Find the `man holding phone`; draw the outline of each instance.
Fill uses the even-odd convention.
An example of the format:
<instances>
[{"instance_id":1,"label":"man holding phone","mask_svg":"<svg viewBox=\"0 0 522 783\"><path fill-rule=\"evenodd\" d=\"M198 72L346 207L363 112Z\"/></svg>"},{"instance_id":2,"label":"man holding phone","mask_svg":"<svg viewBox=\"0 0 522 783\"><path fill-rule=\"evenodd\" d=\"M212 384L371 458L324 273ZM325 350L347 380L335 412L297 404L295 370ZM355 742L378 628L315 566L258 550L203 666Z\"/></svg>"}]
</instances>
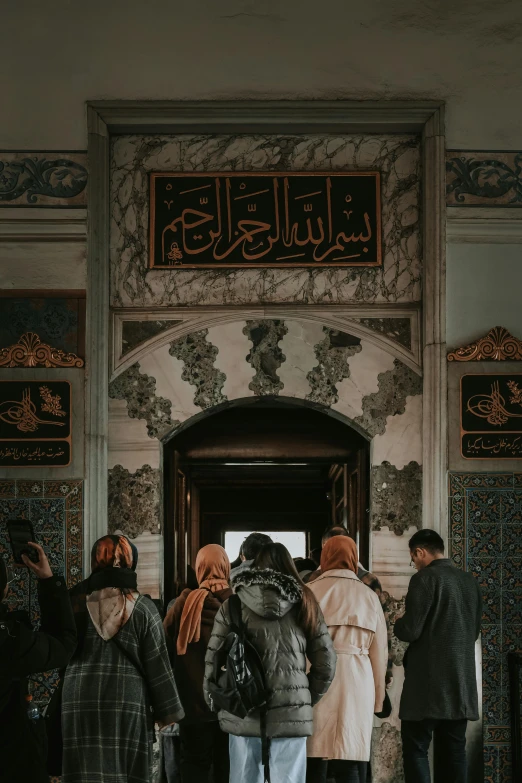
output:
<instances>
[{"instance_id":1,"label":"man holding phone","mask_svg":"<svg viewBox=\"0 0 522 783\"><path fill-rule=\"evenodd\" d=\"M66 584L62 577L53 575L47 558L41 546L32 542L26 542L34 553L31 559L26 553L19 556L23 563L38 579L38 594L41 613L41 631L34 632L18 612L9 612L3 602L10 581L4 560L0 556L0 783L49 783L46 769L46 744L45 729L42 718L32 721L28 715L28 703L26 697L28 690L27 677L36 673L66 667L76 647L76 628Z\"/></svg>"}]
</instances>

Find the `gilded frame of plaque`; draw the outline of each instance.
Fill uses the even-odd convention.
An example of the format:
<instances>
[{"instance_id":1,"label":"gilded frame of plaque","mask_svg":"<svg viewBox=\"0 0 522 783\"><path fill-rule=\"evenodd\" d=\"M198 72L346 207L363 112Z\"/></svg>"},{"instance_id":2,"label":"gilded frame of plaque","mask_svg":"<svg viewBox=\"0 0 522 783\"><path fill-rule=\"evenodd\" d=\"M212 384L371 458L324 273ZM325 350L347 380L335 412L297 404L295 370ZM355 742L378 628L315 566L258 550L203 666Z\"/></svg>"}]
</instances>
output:
<instances>
[{"instance_id":1,"label":"gilded frame of plaque","mask_svg":"<svg viewBox=\"0 0 522 783\"><path fill-rule=\"evenodd\" d=\"M149 175L150 192L149 205L149 268L154 269L265 268L377 267L382 265L381 180L379 171L289 172L270 171L256 172L154 172ZM160 188L166 178L175 182L185 179L186 188L174 194L197 200L192 209L185 208L177 218L172 181L166 182L163 193ZM253 178L273 180L267 189L260 182L252 193L242 193ZM356 178L360 180L357 192L340 194L341 178L356 185ZM193 228L188 239L196 243L210 238L206 245L187 249L187 227ZM217 249L224 233L228 233L228 249L222 252ZM204 261L186 263L187 252L190 257L206 253ZM193 223L185 224L185 212L197 217ZM203 178L209 181L204 185L189 187ZM265 196L258 215L258 196ZM202 211L210 209L209 198L213 201L214 213ZM356 211L356 202L360 199L366 202ZM264 217L271 217L272 222L254 219ZM320 212L313 225L314 209ZM210 227L204 231L199 227L210 222ZM289 195L293 183L296 195ZM182 231L178 233L177 225L181 221ZM238 210L233 220L232 207ZM240 246L243 257L238 261ZM170 222L172 203L175 207ZM342 229L352 232L348 237ZM322 245L322 251L317 256L317 250ZM305 178L316 183L304 182Z\"/></svg>"},{"instance_id":2,"label":"gilded frame of plaque","mask_svg":"<svg viewBox=\"0 0 522 783\"><path fill-rule=\"evenodd\" d=\"M522 459L522 374L515 373L473 374L465 374L460 379L460 452L463 459L470 460L515 460ZM477 427L471 429L469 425L477 419Z\"/></svg>"},{"instance_id":3,"label":"gilded frame of plaque","mask_svg":"<svg viewBox=\"0 0 522 783\"><path fill-rule=\"evenodd\" d=\"M0 468L29 468L68 467L72 460L72 387L70 381L61 379L24 380L20 379L1 379L0 384Z\"/></svg>"}]
</instances>

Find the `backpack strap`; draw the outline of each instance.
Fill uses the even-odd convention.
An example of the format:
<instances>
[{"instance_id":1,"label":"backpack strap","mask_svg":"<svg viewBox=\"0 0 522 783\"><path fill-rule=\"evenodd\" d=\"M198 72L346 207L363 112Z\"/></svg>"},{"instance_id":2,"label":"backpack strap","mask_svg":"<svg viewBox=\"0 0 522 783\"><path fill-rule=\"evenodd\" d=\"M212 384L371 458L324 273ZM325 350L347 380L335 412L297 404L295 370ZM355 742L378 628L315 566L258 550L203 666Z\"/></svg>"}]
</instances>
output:
<instances>
[{"instance_id":1,"label":"backpack strap","mask_svg":"<svg viewBox=\"0 0 522 783\"><path fill-rule=\"evenodd\" d=\"M230 619L232 630L237 633L240 637L244 636L245 629L242 617L241 606L241 602L239 597L237 594L233 594L228 600Z\"/></svg>"},{"instance_id":2,"label":"backpack strap","mask_svg":"<svg viewBox=\"0 0 522 783\"><path fill-rule=\"evenodd\" d=\"M260 727L262 750L262 763L265 783L270 783L269 755L270 745L270 741L267 735L267 709L265 704L260 709ZM237 633L240 638L244 638L245 632L245 625L242 618L241 603L239 596L234 593L228 600L231 628L232 630Z\"/></svg>"}]
</instances>

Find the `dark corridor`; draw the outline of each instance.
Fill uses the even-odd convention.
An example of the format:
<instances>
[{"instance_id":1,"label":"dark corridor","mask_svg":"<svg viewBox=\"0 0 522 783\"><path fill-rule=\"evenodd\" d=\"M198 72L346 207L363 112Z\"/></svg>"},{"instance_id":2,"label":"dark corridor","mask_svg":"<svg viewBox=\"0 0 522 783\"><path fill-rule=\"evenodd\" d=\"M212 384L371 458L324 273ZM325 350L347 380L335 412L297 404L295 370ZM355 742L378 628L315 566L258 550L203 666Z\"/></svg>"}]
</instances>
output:
<instances>
[{"instance_id":1,"label":"dark corridor","mask_svg":"<svg viewBox=\"0 0 522 783\"><path fill-rule=\"evenodd\" d=\"M239 534L254 531L298 533L290 537L302 550L303 556L320 545L322 532L334 523L344 523L358 542L362 564L367 563L369 553L368 498L369 448L367 441L348 425L315 409L280 400L256 399L201 419L175 436L165 448L165 599L170 599L176 580L184 580L187 564L193 565L198 548L209 543L225 544L243 537ZM233 560L239 552L229 548L229 555Z\"/></svg>"}]
</instances>

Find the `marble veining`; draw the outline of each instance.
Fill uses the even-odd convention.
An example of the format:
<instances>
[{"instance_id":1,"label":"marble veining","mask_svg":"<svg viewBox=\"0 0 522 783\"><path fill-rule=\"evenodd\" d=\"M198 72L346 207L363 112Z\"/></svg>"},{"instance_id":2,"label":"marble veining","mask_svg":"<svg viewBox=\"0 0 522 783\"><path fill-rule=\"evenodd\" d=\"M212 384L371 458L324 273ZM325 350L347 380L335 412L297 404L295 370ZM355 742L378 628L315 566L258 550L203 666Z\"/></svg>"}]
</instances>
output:
<instances>
[{"instance_id":1,"label":"marble veining","mask_svg":"<svg viewBox=\"0 0 522 783\"><path fill-rule=\"evenodd\" d=\"M219 349L207 340L208 330L196 331L175 340L170 343L169 353L183 363L184 367L181 378L195 387L194 404L204 409L217 405L226 400L222 390L226 378L225 374L213 366Z\"/></svg>"},{"instance_id":2,"label":"marble veining","mask_svg":"<svg viewBox=\"0 0 522 783\"><path fill-rule=\"evenodd\" d=\"M388 462L384 462L379 465L372 465L370 472L370 488L371 506L370 510L371 526L374 531L386 526L398 535L402 535L409 527L422 528L422 466L413 460L400 470Z\"/></svg>"},{"instance_id":3,"label":"marble veining","mask_svg":"<svg viewBox=\"0 0 522 783\"><path fill-rule=\"evenodd\" d=\"M112 209L110 230L111 304L117 307L138 307L158 305L203 305L292 302L301 303L394 302L421 301L421 249L419 208L421 179L419 138L413 135L329 136L293 136L289 135L145 136L118 136L112 143L110 190ZM374 268L148 270L148 174L153 171L181 171L291 171L380 170L382 183L382 210L383 266Z\"/></svg>"},{"instance_id":4,"label":"marble veining","mask_svg":"<svg viewBox=\"0 0 522 783\"><path fill-rule=\"evenodd\" d=\"M180 423L171 419L172 403L165 398L156 396L156 383L155 379L141 372L139 363L135 363L109 384L109 398L126 400L129 417L143 419L147 422L147 430L150 438L160 438Z\"/></svg>"},{"instance_id":5,"label":"marble veining","mask_svg":"<svg viewBox=\"0 0 522 783\"><path fill-rule=\"evenodd\" d=\"M277 371L286 358L278 344L287 332L287 328L283 321L275 319L267 319L265 320L255 320L247 321L243 331L252 343L252 347L245 360L257 371L248 387L259 396L278 394L284 386L279 377Z\"/></svg>"},{"instance_id":6,"label":"marble veining","mask_svg":"<svg viewBox=\"0 0 522 783\"><path fill-rule=\"evenodd\" d=\"M361 339L337 330L323 327L324 337L315 347L315 353L318 363L306 376L312 390L306 397L311 401L320 403L329 407L338 402L339 398L336 384L350 376L350 371L348 359L361 351Z\"/></svg>"},{"instance_id":7,"label":"marble veining","mask_svg":"<svg viewBox=\"0 0 522 783\"><path fill-rule=\"evenodd\" d=\"M412 347L411 323L410 318L406 317L402 318L386 318L352 318L350 319L377 332L383 334L409 349Z\"/></svg>"},{"instance_id":8,"label":"marble veining","mask_svg":"<svg viewBox=\"0 0 522 783\"><path fill-rule=\"evenodd\" d=\"M145 464L133 473L119 465L115 465L108 473L108 525L110 534L120 530L131 538L135 538L144 532L158 533L161 525L161 508L160 504L161 492L161 471Z\"/></svg>"},{"instance_id":9,"label":"marble veining","mask_svg":"<svg viewBox=\"0 0 522 783\"><path fill-rule=\"evenodd\" d=\"M172 320L156 320L136 321L134 320L122 322L122 355L125 355L138 346L149 339L158 335L182 322L174 319Z\"/></svg>"},{"instance_id":10,"label":"marble veining","mask_svg":"<svg viewBox=\"0 0 522 783\"><path fill-rule=\"evenodd\" d=\"M394 369L380 374L378 378L379 387L378 391L364 398L362 402L363 414L355 420L370 436L384 433L386 429L386 417L405 413L406 397L422 394L422 378L396 358L394 364Z\"/></svg>"}]
</instances>

